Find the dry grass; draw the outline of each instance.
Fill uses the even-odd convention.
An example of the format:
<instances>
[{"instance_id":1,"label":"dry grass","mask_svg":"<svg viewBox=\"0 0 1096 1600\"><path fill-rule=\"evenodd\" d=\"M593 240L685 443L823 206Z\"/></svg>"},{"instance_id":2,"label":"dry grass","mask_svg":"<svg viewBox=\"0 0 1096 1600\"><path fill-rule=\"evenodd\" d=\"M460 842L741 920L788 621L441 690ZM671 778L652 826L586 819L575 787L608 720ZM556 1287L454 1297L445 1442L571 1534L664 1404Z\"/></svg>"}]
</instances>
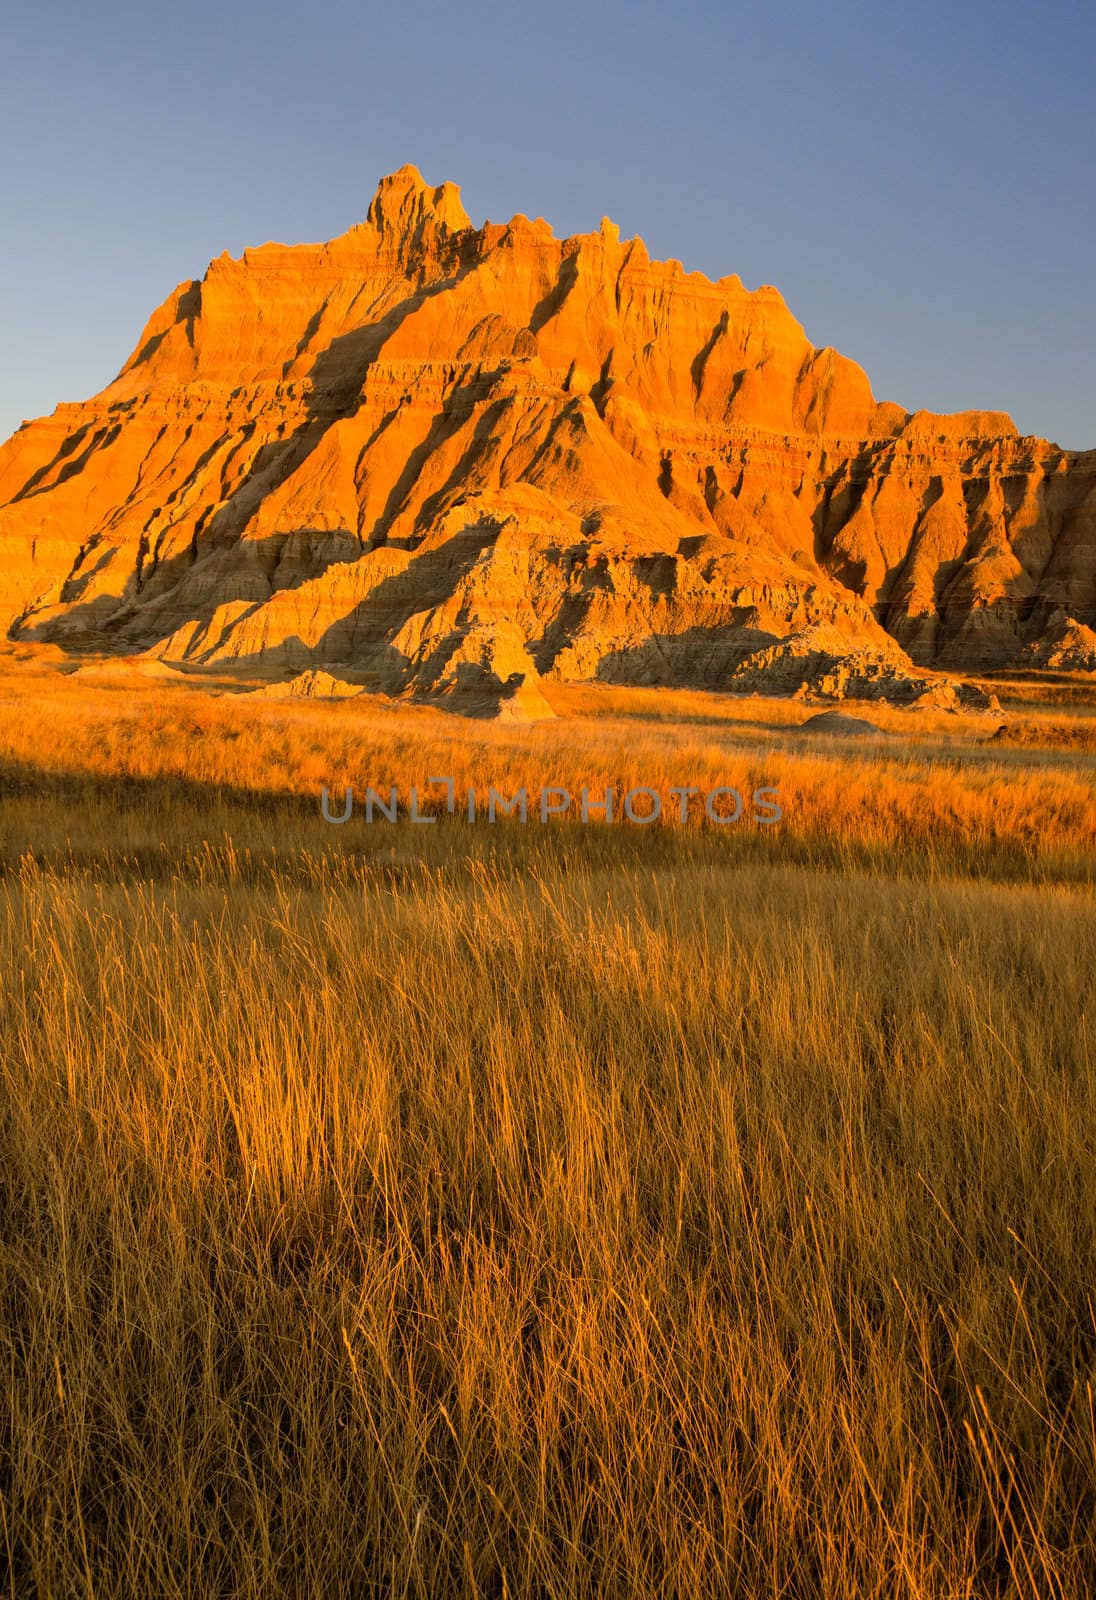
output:
<instances>
[{"instance_id":1,"label":"dry grass","mask_svg":"<svg viewBox=\"0 0 1096 1600\"><path fill-rule=\"evenodd\" d=\"M1014 675L1006 669L997 674L992 673L982 679L971 679L985 691L996 696L1004 706L1022 705L1039 708L1057 708L1066 704L1074 714L1092 716L1096 711L1094 690L1096 679L1092 673L1076 672L1031 671Z\"/></svg>"},{"instance_id":2,"label":"dry grass","mask_svg":"<svg viewBox=\"0 0 1096 1600\"><path fill-rule=\"evenodd\" d=\"M474 728L435 713L212 700L188 690L94 691L32 677L8 680L0 710L0 1255L4 1303L0 1538L12 1596L556 1596L1082 1598L1096 1582L1096 1307L1096 1093L1090 1036L1096 1007L1095 786L1091 764L975 742L820 747L777 732L682 721L648 728L618 706L534 730ZM781 828L390 825L327 827L316 814L319 782L408 782L437 770L466 783L774 781L787 811Z\"/></svg>"},{"instance_id":3,"label":"dry grass","mask_svg":"<svg viewBox=\"0 0 1096 1600\"><path fill-rule=\"evenodd\" d=\"M1043 719L1039 721L1015 722L1002 726L994 737L996 741L1012 745L1096 752L1096 721L1081 722L1075 719L1068 721Z\"/></svg>"},{"instance_id":4,"label":"dry grass","mask_svg":"<svg viewBox=\"0 0 1096 1600\"><path fill-rule=\"evenodd\" d=\"M203 813L203 833L216 838L229 826L235 838L258 850L291 837L303 848L331 848L331 831L318 821L319 790L398 786L402 795L434 773L453 776L458 793L560 784L577 798L585 785L592 795L642 784L665 792L676 783L735 786L744 793L776 783L786 817L777 839L741 828L719 832L721 851L806 864L907 870L934 875L973 871L995 877L1093 881L1096 829L1096 758L1083 751L1006 746L988 738L984 717L948 718L871 709L887 725L888 737L872 742L798 732L811 709L787 702L662 691L678 718L652 722L648 702L656 691L565 688L557 693L572 711L565 722L522 726L476 724L432 709L356 702L270 702L232 693L215 699L189 685L100 688L45 674L8 678L0 704L0 765L9 795L0 845L17 856L23 839L41 856L93 853L104 834L113 849L112 808L125 807L124 837L133 850L156 851L165 838L185 844L193 824L188 816L177 826L180 796ZM370 854L394 839L353 822L337 835L340 849ZM416 842L414 849L438 860L452 853L446 839ZM102 825L80 823L98 806ZM66 808L43 806L51 796L68 800ZM629 850L618 838L606 848Z\"/></svg>"}]
</instances>

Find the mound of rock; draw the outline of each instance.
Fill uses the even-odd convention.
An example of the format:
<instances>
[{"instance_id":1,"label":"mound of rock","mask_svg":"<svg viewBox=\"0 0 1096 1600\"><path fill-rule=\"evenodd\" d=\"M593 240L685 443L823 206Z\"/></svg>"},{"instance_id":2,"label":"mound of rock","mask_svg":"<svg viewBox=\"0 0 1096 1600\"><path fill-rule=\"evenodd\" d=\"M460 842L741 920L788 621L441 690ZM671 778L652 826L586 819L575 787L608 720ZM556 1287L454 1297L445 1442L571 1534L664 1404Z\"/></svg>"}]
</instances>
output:
<instances>
[{"instance_id":1,"label":"mound of rock","mask_svg":"<svg viewBox=\"0 0 1096 1600\"><path fill-rule=\"evenodd\" d=\"M306 669L287 682L269 684L251 692L256 696L274 699L299 698L334 700L351 697L363 693L361 687L347 682L322 669Z\"/></svg>"},{"instance_id":2,"label":"mound of rock","mask_svg":"<svg viewBox=\"0 0 1096 1600\"><path fill-rule=\"evenodd\" d=\"M880 629L877 639L852 645L837 629L822 624L798 629L776 643L752 653L728 675L727 685L730 689L842 701L848 699L875 700L930 710L990 709L995 701L977 686L935 674L918 671L905 652Z\"/></svg>"},{"instance_id":3,"label":"mound of rock","mask_svg":"<svg viewBox=\"0 0 1096 1600\"><path fill-rule=\"evenodd\" d=\"M541 687L542 682L519 629L507 619L489 618L453 626L438 644L440 630L435 615L416 620L417 629L404 628L398 645L409 652L413 671L431 699L460 714L518 722L545 720L555 715Z\"/></svg>"},{"instance_id":4,"label":"mound of rock","mask_svg":"<svg viewBox=\"0 0 1096 1600\"><path fill-rule=\"evenodd\" d=\"M1060 612L1045 635L1026 646L1017 659L1017 665L1070 672L1096 672L1096 629L1084 625Z\"/></svg>"},{"instance_id":5,"label":"mound of rock","mask_svg":"<svg viewBox=\"0 0 1096 1600\"><path fill-rule=\"evenodd\" d=\"M885 732L869 720L856 717L834 710L819 713L807 719L796 731L802 733L819 734L848 737L886 737Z\"/></svg>"},{"instance_id":6,"label":"mound of rock","mask_svg":"<svg viewBox=\"0 0 1096 1600\"><path fill-rule=\"evenodd\" d=\"M520 723L552 719L556 715L543 692L535 675L533 679L523 678L500 698L496 715L499 721Z\"/></svg>"},{"instance_id":7,"label":"mound of rock","mask_svg":"<svg viewBox=\"0 0 1096 1600\"><path fill-rule=\"evenodd\" d=\"M185 676L180 670L161 660L135 660L128 657L114 660L95 661L76 666L69 675L78 679L82 682L106 684L133 683L135 679L165 680L179 682Z\"/></svg>"}]
</instances>

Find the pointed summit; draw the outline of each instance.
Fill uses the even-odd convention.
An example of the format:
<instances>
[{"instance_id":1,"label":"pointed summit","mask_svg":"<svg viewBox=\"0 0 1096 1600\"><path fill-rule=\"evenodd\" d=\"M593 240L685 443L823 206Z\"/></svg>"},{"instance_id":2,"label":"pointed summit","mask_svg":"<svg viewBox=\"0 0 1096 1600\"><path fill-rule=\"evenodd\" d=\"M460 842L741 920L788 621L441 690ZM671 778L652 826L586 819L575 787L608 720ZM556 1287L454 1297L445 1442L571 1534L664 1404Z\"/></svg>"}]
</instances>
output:
<instances>
[{"instance_id":1,"label":"pointed summit","mask_svg":"<svg viewBox=\"0 0 1096 1600\"><path fill-rule=\"evenodd\" d=\"M381 179L367 213L367 220L383 233L392 232L404 238L415 235L428 220L453 233L472 225L461 203L459 187L450 181L433 188L428 187L415 165L405 164L396 172Z\"/></svg>"}]
</instances>

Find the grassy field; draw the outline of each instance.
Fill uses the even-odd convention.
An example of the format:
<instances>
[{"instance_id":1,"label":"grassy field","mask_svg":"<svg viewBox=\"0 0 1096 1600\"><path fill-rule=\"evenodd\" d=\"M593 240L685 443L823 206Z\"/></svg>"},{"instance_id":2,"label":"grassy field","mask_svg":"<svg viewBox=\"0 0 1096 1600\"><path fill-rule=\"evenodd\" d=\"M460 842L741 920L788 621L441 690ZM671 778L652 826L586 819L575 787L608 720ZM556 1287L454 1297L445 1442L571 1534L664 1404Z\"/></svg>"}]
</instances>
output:
<instances>
[{"instance_id":1,"label":"grassy field","mask_svg":"<svg viewBox=\"0 0 1096 1600\"><path fill-rule=\"evenodd\" d=\"M786 702L580 688L554 691L561 720L527 728L463 722L423 707L293 704L152 682L96 683L13 662L0 682L0 1408L0 1551L11 1597L670 1597L1080 1600L1096 1588L1096 752L1060 737L1087 707L1009 703L1035 735L992 741L995 719L874 711L884 736L850 741L797 732L813 708ZM438 772L475 787L777 786L781 825L659 824L322 822L320 786L409 785Z\"/></svg>"}]
</instances>

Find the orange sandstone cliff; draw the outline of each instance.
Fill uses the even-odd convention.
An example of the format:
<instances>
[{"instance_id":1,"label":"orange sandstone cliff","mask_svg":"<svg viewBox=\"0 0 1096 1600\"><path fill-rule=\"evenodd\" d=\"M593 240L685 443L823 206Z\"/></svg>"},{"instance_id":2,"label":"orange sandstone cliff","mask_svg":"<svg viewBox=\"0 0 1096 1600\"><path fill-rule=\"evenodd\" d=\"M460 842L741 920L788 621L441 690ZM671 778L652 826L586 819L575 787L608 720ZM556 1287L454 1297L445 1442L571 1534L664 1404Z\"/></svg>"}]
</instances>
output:
<instances>
[{"instance_id":1,"label":"orange sandstone cliff","mask_svg":"<svg viewBox=\"0 0 1096 1600\"><path fill-rule=\"evenodd\" d=\"M297 672L332 668L387 693L537 692L545 677L792 690L805 683L906 698L932 690L931 670L1053 664L1060 644L1071 667L1096 668L1096 451L1079 454L1024 436L998 412L937 416L876 402L864 372L832 349L814 349L777 292L657 263L606 219L597 233L558 240L543 220L471 226L453 184L431 188L408 166L380 183L365 221L325 245L268 246L213 261L202 280L182 284L154 314L120 376L95 398L24 425L0 450L0 619L11 636L92 650Z\"/></svg>"}]
</instances>

